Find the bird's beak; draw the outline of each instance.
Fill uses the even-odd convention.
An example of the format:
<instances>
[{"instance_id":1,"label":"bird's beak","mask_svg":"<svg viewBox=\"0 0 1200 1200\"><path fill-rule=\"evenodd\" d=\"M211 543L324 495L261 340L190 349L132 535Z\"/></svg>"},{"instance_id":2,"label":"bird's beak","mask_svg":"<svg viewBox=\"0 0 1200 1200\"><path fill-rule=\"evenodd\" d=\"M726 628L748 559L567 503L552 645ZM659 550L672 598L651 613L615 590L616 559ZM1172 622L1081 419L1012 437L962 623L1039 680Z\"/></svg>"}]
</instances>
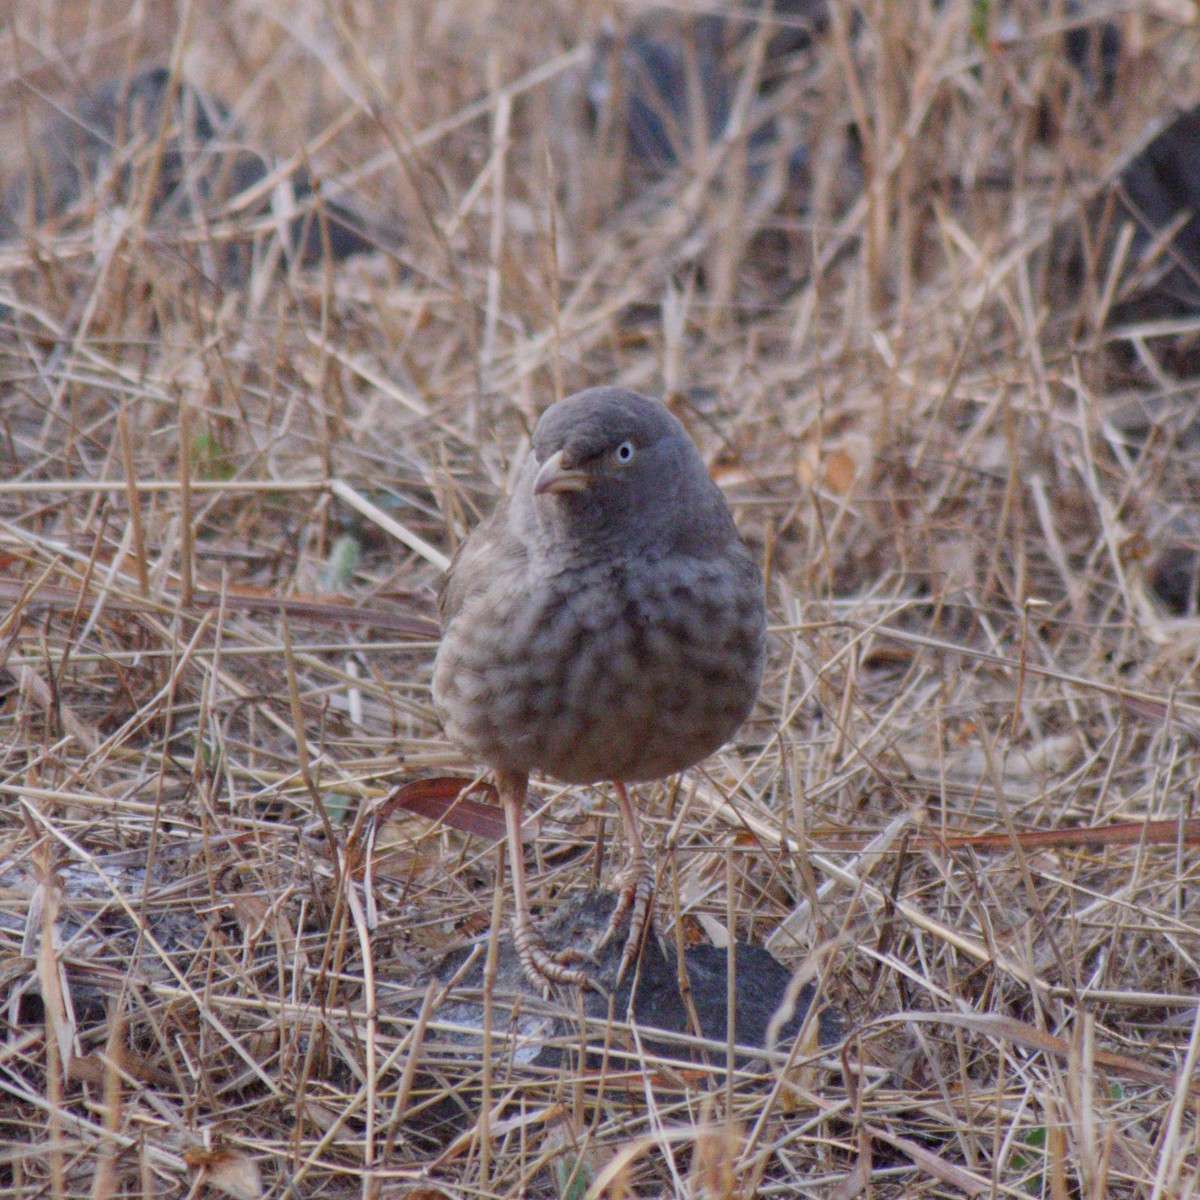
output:
<instances>
[{"instance_id":1,"label":"bird's beak","mask_svg":"<svg viewBox=\"0 0 1200 1200\"><path fill-rule=\"evenodd\" d=\"M563 467L563 451L559 451L542 464L534 483L534 495L557 494L582 491L590 487L590 478L584 470Z\"/></svg>"}]
</instances>

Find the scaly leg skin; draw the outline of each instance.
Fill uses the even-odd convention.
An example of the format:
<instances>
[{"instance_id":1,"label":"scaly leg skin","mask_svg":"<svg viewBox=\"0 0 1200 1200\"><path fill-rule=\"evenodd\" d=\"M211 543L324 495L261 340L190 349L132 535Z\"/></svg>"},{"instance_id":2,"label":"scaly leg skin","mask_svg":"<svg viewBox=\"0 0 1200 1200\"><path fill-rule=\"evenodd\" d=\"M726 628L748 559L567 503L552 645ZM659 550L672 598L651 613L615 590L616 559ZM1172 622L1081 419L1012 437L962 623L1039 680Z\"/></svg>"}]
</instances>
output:
<instances>
[{"instance_id":1,"label":"scaly leg skin","mask_svg":"<svg viewBox=\"0 0 1200 1200\"><path fill-rule=\"evenodd\" d=\"M623 782L614 781L620 814L629 850L626 861L614 880L619 887L617 904L603 932L593 947L593 954L597 953L612 937L626 913L630 913L630 926L617 975L618 983L623 977L628 967L637 958L648 923L654 884L653 873L640 836L636 817Z\"/></svg>"},{"instance_id":2,"label":"scaly leg skin","mask_svg":"<svg viewBox=\"0 0 1200 1200\"><path fill-rule=\"evenodd\" d=\"M566 964L585 960L586 956L577 950L568 949L553 953L547 951L544 940L533 924L526 887L523 848L521 837L522 811L527 788L527 776L500 774L496 780L505 816L508 851L514 897L513 942L525 975L539 992L548 994L550 983L573 984L582 987L591 986L591 981L585 972Z\"/></svg>"}]
</instances>

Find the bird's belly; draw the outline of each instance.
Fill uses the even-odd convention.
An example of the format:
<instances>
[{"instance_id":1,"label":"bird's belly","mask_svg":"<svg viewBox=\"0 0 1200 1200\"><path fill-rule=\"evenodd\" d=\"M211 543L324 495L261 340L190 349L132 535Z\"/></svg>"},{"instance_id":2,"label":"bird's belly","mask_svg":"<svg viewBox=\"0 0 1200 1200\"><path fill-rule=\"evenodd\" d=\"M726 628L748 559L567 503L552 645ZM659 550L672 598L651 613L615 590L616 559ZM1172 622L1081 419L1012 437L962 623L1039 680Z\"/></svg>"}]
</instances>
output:
<instances>
[{"instance_id":1,"label":"bird's belly","mask_svg":"<svg viewBox=\"0 0 1200 1200\"><path fill-rule=\"evenodd\" d=\"M496 769L524 772L536 770L568 782L586 783L606 779L633 781L664 777L702 760L731 736L754 703L762 668L761 594L725 569L688 563L673 571L656 570L650 586L633 571L557 576L532 592L516 587L479 597L488 604L490 638L479 638L466 631L482 627L465 609L448 631L435 669L434 696L450 735Z\"/></svg>"}]
</instances>

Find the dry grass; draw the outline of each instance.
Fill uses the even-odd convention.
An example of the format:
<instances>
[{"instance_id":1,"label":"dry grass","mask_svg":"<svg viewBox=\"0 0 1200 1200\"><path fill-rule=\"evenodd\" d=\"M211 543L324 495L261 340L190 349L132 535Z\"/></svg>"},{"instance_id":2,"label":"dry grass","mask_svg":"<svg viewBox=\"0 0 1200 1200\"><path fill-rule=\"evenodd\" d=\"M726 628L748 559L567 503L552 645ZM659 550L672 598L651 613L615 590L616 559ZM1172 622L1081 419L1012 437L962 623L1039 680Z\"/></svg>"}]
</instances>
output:
<instances>
[{"instance_id":1,"label":"dry grass","mask_svg":"<svg viewBox=\"0 0 1200 1200\"><path fill-rule=\"evenodd\" d=\"M197 269L212 241L150 221L146 177L0 247L0 996L0 1184L10 1197L215 1194L321 1196L687 1195L1168 1197L1196 1194L1200 883L1188 837L1200 772L1200 625L1163 617L1145 582L1147 557L1168 521L1195 513L1200 484L1191 388L1167 377L1147 332L1099 333L1111 296L1103 257L1074 281L1048 268L1053 222L1079 214L1154 119L1200 97L1200 40L1187 3L1111 3L1125 48L1112 98L1099 97L1061 55L1062 4L1012 3L1021 37L988 47L971 33L981 3L835 4L828 34L769 95L810 149L805 207L780 168L746 174L739 131L659 179L614 187L620 155L582 122L579 75L602 24L626 31L642 6L489 3L137 5L17 3L3 46L6 187L30 166L26 132L93 83L145 62L172 63L223 99L288 170L304 162L393 234L391 252L307 268L264 252L246 281L223 286ZM464 1051L421 977L446 949L490 926L497 849L413 818L373 830L389 852L366 866L372 807L404 780L469 768L442 737L429 702L430 641L419 637L442 559L503 488L532 419L555 395L604 380L665 395L692 431L767 567L776 635L760 706L736 743L682 783L645 792L645 830L662 863L660 923L682 911L818 971L848 1030L843 1047L808 1066L736 1074L650 1067L622 1081L521 1065L503 996L488 1011L491 1059ZM550 807L534 882L543 899L591 886L607 796L575 792ZM1120 845L1021 840L1022 833L1168 821L1176 833ZM1149 437L1130 439L1118 419L1134 399L1157 414ZM753 84L764 43L750 41L737 78ZM942 844L948 833L1006 835L999 845Z\"/></svg>"}]
</instances>

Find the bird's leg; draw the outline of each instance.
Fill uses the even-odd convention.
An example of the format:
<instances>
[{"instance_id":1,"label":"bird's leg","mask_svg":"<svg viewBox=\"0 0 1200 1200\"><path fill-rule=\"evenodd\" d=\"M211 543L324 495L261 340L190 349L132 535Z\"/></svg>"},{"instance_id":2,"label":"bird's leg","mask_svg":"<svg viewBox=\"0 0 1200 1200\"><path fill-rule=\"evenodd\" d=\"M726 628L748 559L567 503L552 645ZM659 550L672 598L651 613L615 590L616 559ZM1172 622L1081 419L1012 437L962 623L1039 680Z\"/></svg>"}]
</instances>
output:
<instances>
[{"instance_id":1,"label":"bird's leg","mask_svg":"<svg viewBox=\"0 0 1200 1200\"><path fill-rule=\"evenodd\" d=\"M585 972L565 965L586 958L581 952L570 949L552 953L547 950L543 937L533 926L525 879L524 854L521 836L522 811L527 788L527 775L501 774L496 778L505 818L508 850L514 898L513 938L518 957L528 979L540 992L550 982L588 986L590 981Z\"/></svg>"},{"instance_id":2,"label":"bird's leg","mask_svg":"<svg viewBox=\"0 0 1200 1200\"><path fill-rule=\"evenodd\" d=\"M631 912L629 929L618 974L618 980L638 954L648 921L653 890L653 873L640 836L636 816L623 783L615 780L619 811L629 850L625 863L618 873L615 880L619 888L617 903L605 929L596 943L592 953L599 951L614 934L625 914Z\"/></svg>"}]
</instances>

